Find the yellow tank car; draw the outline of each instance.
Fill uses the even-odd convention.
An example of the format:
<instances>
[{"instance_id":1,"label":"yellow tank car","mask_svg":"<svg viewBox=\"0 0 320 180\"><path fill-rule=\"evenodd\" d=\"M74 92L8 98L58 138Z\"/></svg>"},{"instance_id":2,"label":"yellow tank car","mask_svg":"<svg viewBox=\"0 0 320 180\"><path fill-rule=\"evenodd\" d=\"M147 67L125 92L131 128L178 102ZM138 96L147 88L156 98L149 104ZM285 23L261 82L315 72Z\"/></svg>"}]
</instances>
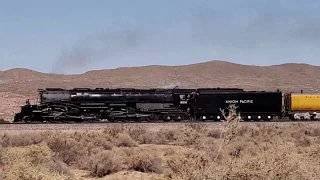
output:
<instances>
[{"instance_id":1,"label":"yellow tank car","mask_svg":"<svg viewBox=\"0 0 320 180\"><path fill-rule=\"evenodd\" d=\"M320 111L320 94L308 94L300 93L302 94L296 93L292 93L291 96L291 103L290 101L291 107L291 111Z\"/></svg>"}]
</instances>

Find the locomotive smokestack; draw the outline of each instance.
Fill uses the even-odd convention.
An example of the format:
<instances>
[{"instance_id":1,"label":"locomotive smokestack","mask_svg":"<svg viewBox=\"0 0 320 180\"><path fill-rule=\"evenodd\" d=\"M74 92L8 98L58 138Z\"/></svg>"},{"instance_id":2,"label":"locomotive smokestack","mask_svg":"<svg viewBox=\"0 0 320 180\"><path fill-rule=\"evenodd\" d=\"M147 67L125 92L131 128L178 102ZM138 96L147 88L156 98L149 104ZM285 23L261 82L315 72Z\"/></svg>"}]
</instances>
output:
<instances>
[{"instance_id":1,"label":"locomotive smokestack","mask_svg":"<svg viewBox=\"0 0 320 180\"><path fill-rule=\"evenodd\" d=\"M303 90L301 90L301 93L303 93Z\"/></svg>"}]
</instances>

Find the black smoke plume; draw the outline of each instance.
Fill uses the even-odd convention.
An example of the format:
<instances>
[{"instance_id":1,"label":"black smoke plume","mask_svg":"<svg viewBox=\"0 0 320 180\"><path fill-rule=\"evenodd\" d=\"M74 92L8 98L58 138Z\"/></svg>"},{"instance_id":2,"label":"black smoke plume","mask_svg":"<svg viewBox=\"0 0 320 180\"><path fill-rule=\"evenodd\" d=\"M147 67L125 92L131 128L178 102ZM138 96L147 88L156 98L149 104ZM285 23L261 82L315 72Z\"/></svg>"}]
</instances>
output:
<instances>
[{"instance_id":1,"label":"black smoke plume","mask_svg":"<svg viewBox=\"0 0 320 180\"><path fill-rule=\"evenodd\" d=\"M108 60L112 64L112 57L120 55L124 53L128 53L132 50L136 50L142 43L144 40L146 33L140 30L134 29L121 31L111 32L104 32L97 34L92 35L78 41L72 48L64 49L54 64L52 71L54 73L64 73L69 70L75 68L84 67L92 63L96 63L100 61Z\"/></svg>"}]
</instances>

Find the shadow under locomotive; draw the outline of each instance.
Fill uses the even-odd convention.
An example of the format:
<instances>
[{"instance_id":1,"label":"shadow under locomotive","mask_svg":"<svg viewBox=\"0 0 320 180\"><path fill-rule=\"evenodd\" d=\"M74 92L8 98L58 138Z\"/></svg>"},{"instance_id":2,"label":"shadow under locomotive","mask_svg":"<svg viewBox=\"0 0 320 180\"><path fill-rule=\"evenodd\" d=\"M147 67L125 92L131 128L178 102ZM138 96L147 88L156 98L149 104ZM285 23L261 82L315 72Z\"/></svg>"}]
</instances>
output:
<instances>
[{"instance_id":1,"label":"shadow under locomotive","mask_svg":"<svg viewBox=\"0 0 320 180\"><path fill-rule=\"evenodd\" d=\"M100 121L114 122L119 120L140 122L145 121L153 122L158 121L180 121L184 120L191 121L223 120L224 118L221 113L221 109L227 110L230 104L235 104L243 120L270 120L276 117L281 119L283 115L282 106L282 94L279 90L274 92L256 91L246 91L236 88L216 88L182 89L177 88L169 89L138 89L126 88L108 89L98 88L94 89L82 88L69 89L51 88L38 90L38 104L31 104L28 100L25 105L21 107L21 111L15 114L14 122L67 122L72 121L81 122L85 121L94 122L102 122Z\"/></svg>"}]
</instances>

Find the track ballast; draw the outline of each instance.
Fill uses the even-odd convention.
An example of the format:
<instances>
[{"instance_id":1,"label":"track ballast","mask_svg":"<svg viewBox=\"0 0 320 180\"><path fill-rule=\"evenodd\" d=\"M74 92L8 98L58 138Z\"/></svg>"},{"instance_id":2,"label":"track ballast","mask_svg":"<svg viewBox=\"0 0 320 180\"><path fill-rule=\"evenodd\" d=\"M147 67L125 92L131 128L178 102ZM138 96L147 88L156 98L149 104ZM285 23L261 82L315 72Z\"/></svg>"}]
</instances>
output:
<instances>
[{"instance_id":1,"label":"track ballast","mask_svg":"<svg viewBox=\"0 0 320 180\"><path fill-rule=\"evenodd\" d=\"M205 125L208 128L223 128L224 124L220 121L210 122L199 122L181 121L179 122L148 122L130 123L126 122L126 123L121 122L105 123L84 123L86 122L80 123L46 123L48 124L40 123L32 123L28 124L24 123L4 123L0 124L0 130L2 133L9 132L31 132L39 131L43 132L48 131L64 131L68 132L83 131L104 131L104 129L121 127L130 128L140 127L149 128L153 130L160 130L163 128L167 129L172 128L183 127L184 125L193 124ZM240 122L240 125L244 126L257 127L261 125L272 126L290 126L296 124L304 124L309 125L316 126L320 125L319 121L283 121L275 120L273 121L265 121L267 122L259 121L248 121Z\"/></svg>"},{"instance_id":2,"label":"track ballast","mask_svg":"<svg viewBox=\"0 0 320 180\"><path fill-rule=\"evenodd\" d=\"M170 121L160 121L162 120L156 121L134 121L121 120L117 121L80 121L82 122L74 121L68 121L62 122L64 121L50 122L36 122L38 121L26 122L21 121L19 122L1 122L0 125L11 124L49 124L47 125L54 124L82 124L182 124L195 123L204 124L217 123L221 123L225 121L226 120L215 121L217 120L205 120L207 121L199 120L190 120ZM320 124L320 120L302 119L304 120L292 120L287 118L285 119L280 119L266 120L268 121L262 120L241 120L238 122L243 123L275 123L279 122L280 123L284 122L287 123L312 122L319 122Z\"/></svg>"}]
</instances>

